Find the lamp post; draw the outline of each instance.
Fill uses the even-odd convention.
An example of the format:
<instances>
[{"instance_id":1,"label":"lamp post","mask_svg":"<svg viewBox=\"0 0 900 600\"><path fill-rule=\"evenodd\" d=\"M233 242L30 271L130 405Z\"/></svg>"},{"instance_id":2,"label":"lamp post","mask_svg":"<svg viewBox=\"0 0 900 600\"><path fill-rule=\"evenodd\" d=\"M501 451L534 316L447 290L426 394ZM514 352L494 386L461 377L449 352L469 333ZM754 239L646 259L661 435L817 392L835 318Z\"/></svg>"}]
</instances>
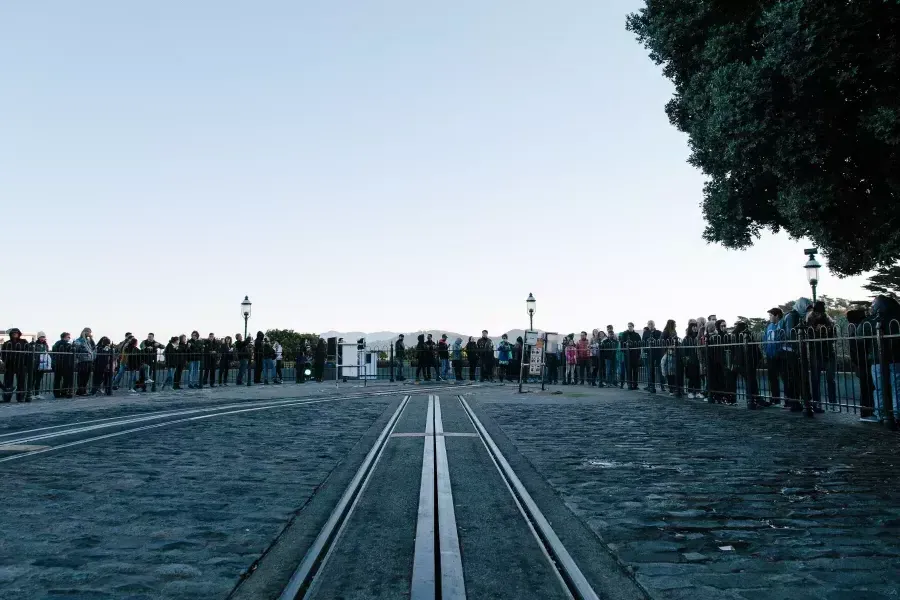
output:
<instances>
[{"instance_id":1,"label":"lamp post","mask_svg":"<svg viewBox=\"0 0 900 600\"><path fill-rule=\"evenodd\" d=\"M530 322L529 331L533 331L533 317L536 310L536 301L533 295L530 292L526 302L527 313L528 313ZM522 393L523 389L524 371L526 367L525 361L522 360L519 376L519 387L518 392ZM524 351L525 345L523 345L522 351L524 360ZM526 333L526 342L528 337Z\"/></svg>"},{"instance_id":2,"label":"lamp post","mask_svg":"<svg viewBox=\"0 0 900 600\"><path fill-rule=\"evenodd\" d=\"M530 330L533 330L533 317L536 310L536 301L533 294L529 293L529 295L526 301L527 313L528 311L530 322Z\"/></svg>"},{"instance_id":3,"label":"lamp post","mask_svg":"<svg viewBox=\"0 0 900 600\"><path fill-rule=\"evenodd\" d=\"M806 271L808 281L812 290L812 299L815 304L816 300L816 295L817 285L819 281L819 269L821 268L821 264L816 260L815 256L818 251L817 247L803 251L809 258L804 267Z\"/></svg>"},{"instance_id":4,"label":"lamp post","mask_svg":"<svg viewBox=\"0 0 900 600\"><path fill-rule=\"evenodd\" d=\"M251 308L252 304L249 300L247 295L241 303L241 312L243 316L245 322L244 337L246 340L248 333L248 321L251 314Z\"/></svg>"}]
</instances>

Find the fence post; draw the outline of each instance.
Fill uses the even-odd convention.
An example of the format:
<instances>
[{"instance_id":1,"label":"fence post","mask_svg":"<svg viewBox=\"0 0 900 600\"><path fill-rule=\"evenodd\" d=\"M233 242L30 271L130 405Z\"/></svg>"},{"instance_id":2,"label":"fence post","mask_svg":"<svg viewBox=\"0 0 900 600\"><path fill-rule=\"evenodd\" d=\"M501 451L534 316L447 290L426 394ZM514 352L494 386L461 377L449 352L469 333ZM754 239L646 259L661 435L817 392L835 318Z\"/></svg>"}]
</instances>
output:
<instances>
[{"instance_id":1,"label":"fence post","mask_svg":"<svg viewBox=\"0 0 900 600\"><path fill-rule=\"evenodd\" d=\"M747 397L747 403L748 409L757 409L757 397L751 392L758 387L758 382L754 381L757 376L755 365L755 361L751 358L749 341L749 337L746 333L742 335L742 347L745 371L745 393ZM753 378L754 384L751 383L751 377Z\"/></svg>"},{"instance_id":2,"label":"fence post","mask_svg":"<svg viewBox=\"0 0 900 600\"><path fill-rule=\"evenodd\" d=\"M811 390L807 391L810 384L810 366L807 359L808 355L807 345L804 342L804 331L802 328L797 330L799 369L798 377L799 381L798 391L803 408L810 413L812 412L811 395Z\"/></svg>"},{"instance_id":3,"label":"fence post","mask_svg":"<svg viewBox=\"0 0 900 600\"><path fill-rule=\"evenodd\" d=\"M887 352L885 346L883 327L883 323L879 320L876 326L876 339L877 343L881 385L881 397L883 418L892 429L896 428L893 411L893 398L891 365L887 358Z\"/></svg>"}]
</instances>

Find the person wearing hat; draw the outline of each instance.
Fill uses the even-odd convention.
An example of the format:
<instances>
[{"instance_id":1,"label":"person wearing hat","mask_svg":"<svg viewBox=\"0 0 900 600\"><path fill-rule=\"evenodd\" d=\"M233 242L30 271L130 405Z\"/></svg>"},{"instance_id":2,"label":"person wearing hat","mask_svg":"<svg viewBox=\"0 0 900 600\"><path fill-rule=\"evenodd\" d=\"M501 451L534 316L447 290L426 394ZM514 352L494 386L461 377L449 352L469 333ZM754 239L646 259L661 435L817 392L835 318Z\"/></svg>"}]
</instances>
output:
<instances>
[{"instance_id":1,"label":"person wearing hat","mask_svg":"<svg viewBox=\"0 0 900 600\"><path fill-rule=\"evenodd\" d=\"M26 399L30 397L36 400L42 400L43 398L40 394L41 386L44 374L52 371L52 360L50 356L45 332L39 330L36 340L29 345L29 352L31 380Z\"/></svg>"},{"instance_id":2,"label":"person wearing hat","mask_svg":"<svg viewBox=\"0 0 900 600\"><path fill-rule=\"evenodd\" d=\"M450 358L448 338L447 334L442 334L441 338L437 346L441 370L440 375L440 379L446 380L449 379L450 373Z\"/></svg>"},{"instance_id":3,"label":"person wearing hat","mask_svg":"<svg viewBox=\"0 0 900 600\"><path fill-rule=\"evenodd\" d=\"M0 358L5 366L3 385L2 401L6 403L11 402L13 391L15 391L17 402L26 402L30 400L27 396L28 385L27 380L28 350L26 341L22 338L21 331L17 328L13 328L8 331L9 338L0 348Z\"/></svg>"}]
</instances>

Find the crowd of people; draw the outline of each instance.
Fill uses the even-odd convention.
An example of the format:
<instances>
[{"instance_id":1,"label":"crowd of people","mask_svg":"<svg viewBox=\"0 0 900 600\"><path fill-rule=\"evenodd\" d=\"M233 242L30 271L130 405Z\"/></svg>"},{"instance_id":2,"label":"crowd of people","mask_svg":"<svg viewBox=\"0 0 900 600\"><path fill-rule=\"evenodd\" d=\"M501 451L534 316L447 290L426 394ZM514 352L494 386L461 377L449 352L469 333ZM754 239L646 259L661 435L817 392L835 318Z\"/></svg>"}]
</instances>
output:
<instances>
[{"instance_id":1,"label":"crowd of people","mask_svg":"<svg viewBox=\"0 0 900 600\"><path fill-rule=\"evenodd\" d=\"M613 326L564 336L561 341L546 340L542 374L544 383L639 389L638 380L647 383L643 390L736 405L740 383L750 409L782 404L788 409L810 415L822 411L824 375L824 403L836 403L836 369L835 326L823 303L800 298L785 312L776 307L768 311L769 322L763 335L753 335L748 322L740 321L731 328L715 314L690 320L681 336L673 319L660 331L652 320L639 332L632 323L618 333ZM211 333L203 339L198 332L172 337L164 345L150 332L142 342L129 332L118 344L103 336L96 343L91 328L84 328L75 340L65 331L51 347L43 331L29 342L14 327L0 350L3 372L2 401L39 399L45 377L53 380L49 388L57 399L111 393L124 384L131 392L227 386L231 369L237 371L236 384L282 384L286 354L277 340L271 341L260 331L253 340L237 334L220 339ZM420 334L411 349L402 334L392 347L391 377L404 382L408 368L415 368L415 381L517 381L530 376L531 349L519 336L513 343L505 333L495 345L485 329L479 338L449 340L447 335ZM890 385L895 415L900 415L900 304L894 298L879 295L870 306L851 309L846 316L850 324L849 362L859 384L859 406L864 420L880 420L884 415L884 387ZM323 382L328 353L325 340L320 338L311 346L305 341L291 353L298 384L310 379ZM873 333L877 329L887 334L876 344Z\"/></svg>"},{"instance_id":2,"label":"crowd of people","mask_svg":"<svg viewBox=\"0 0 900 600\"><path fill-rule=\"evenodd\" d=\"M106 335L95 341L92 328L84 328L74 342L69 332L62 332L59 338L51 347L44 332L38 332L33 341L26 341L17 327L8 331L9 339L0 348L0 363L3 367L2 402L11 402L14 396L19 403L42 399L45 381L50 380L49 388L56 399L102 394L110 395L124 383L132 393L164 389L196 389L228 385L230 370L237 369L236 384L280 384L283 380L284 350L278 341L270 341L262 332L258 332L255 339L238 334L219 339L212 332L204 339L196 330L189 335L172 336L165 345L157 340L152 332L142 341L128 331L121 342L113 343ZM304 345L294 358L298 365L298 382L306 381L308 364L312 365L320 382L324 369L325 355L324 339L314 350Z\"/></svg>"}]
</instances>

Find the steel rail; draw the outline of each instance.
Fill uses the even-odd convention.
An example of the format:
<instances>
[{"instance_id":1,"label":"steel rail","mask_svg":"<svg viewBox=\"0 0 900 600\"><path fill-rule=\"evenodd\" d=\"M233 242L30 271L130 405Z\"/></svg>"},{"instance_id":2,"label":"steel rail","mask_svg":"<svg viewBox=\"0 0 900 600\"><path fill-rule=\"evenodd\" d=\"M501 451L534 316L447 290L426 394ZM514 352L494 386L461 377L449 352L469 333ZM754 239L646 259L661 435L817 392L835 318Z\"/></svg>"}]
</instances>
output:
<instances>
[{"instance_id":1,"label":"steel rail","mask_svg":"<svg viewBox=\"0 0 900 600\"><path fill-rule=\"evenodd\" d=\"M600 600L598 596L545 517L473 410L462 396L457 396L465 412L475 428L509 490L515 499L535 536L541 545L552 569L556 572L566 592L574 598L581 600Z\"/></svg>"},{"instance_id":2,"label":"steel rail","mask_svg":"<svg viewBox=\"0 0 900 600\"><path fill-rule=\"evenodd\" d=\"M345 490L328 519L280 595L279 600L295 600L306 597L316 584L317 579L346 526L380 459L383 454L391 435L405 408L409 405L410 395L406 395L388 421Z\"/></svg>"}]
</instances>

